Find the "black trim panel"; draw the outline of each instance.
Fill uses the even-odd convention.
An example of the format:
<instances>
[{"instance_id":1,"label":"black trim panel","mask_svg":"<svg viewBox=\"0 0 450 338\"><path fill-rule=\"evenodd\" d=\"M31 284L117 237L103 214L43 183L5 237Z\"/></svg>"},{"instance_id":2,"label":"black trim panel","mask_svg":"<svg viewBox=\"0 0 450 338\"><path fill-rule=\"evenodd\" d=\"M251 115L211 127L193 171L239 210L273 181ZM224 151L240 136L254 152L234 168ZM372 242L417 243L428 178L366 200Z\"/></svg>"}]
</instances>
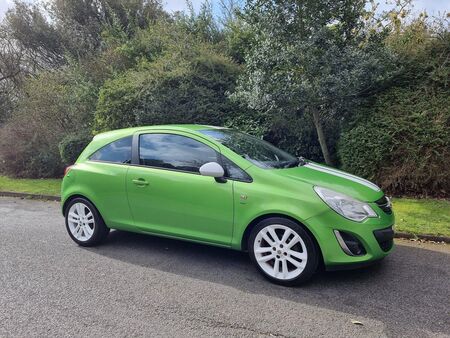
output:
<instances>
[{"instance_id":1,"label":"black trim panel","mask_svg":"<svg viewBox=\"0 0 450 338\"><path fill-rule=\"evenodd\" d=\"M139 165L139 139L140 133L136 133L134 135L133 133L132 145L131 165Z\"/></svg>"},{"instance_id":2,"label":"black trim panel","mask_svg":"<svg viewBox=\"0 0 450 338\"><path fill-rule=\"evenodd\" d=\"M385 252L389 251L393 246L394 232L392 226L389 227L384 229L382 229L373 231L373 233L381 249Z\"/></svg>"},{"instance_id":3,"label":"black trim panel","mask_svg":"<svg viewBox=\"0 0 450 338\"><path fill-rule=\"evenodd\" d=\"M376 264L382 261L385 258L381 258L381 259L370 261L361 262L344 264L330 265L325 267L326 271L336 271L351 270L368 267Z\"/></svg>"}]
</instances>

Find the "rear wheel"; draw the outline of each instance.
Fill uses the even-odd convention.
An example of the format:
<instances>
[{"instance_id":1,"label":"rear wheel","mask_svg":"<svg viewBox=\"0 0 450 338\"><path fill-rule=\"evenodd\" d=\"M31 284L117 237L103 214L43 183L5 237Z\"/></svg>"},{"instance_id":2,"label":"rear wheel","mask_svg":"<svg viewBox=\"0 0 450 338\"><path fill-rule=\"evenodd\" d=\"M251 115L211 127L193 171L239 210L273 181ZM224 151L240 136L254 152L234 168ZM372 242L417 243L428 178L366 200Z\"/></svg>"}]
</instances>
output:
<instances>
[{"instance_id":1,"label":"rear wheel","mask_svg":"<svg viewBox=\"0 0 450 338\"><path fill-rule=\"evenodd\" d=\"M262 274L271 281L278 284L289 286L297 285L308 280L316 270L318 265L319 259L318 251L314 242L308 232L296 223L288 219L274 217L259 222L253 229L250 235L248 245L250 257Z\"/></svg>"},{"instance_id":2,"label":"rear wheel","mask_svg":"<svg viewBox=\"0 0 450 338\"><path fill-rule=\"evenodd\" d=\"M73 241L82 246L93 246L98 244L105 240L109 232L109 228L104 224L103 220L94 205L86 199L79 197L81 198L76 198L69 202L68 206L66 208L65 218L66 228Z\"/></svg>"}]
</instances>

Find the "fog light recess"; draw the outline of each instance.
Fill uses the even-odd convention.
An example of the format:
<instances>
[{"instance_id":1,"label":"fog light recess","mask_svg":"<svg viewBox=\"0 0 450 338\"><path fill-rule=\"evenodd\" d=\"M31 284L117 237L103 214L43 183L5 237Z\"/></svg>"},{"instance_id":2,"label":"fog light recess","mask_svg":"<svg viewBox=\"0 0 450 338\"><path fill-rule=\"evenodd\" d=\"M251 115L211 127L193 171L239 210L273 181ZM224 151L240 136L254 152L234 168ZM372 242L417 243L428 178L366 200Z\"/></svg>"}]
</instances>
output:
<instances>
[{"instance_id":1,"label":"fog light recess","mask_svg":"<svg viewBox=\"0 0 450 338\"><path fill-rule=\"evenodd\" d=\"M366 251L364 247L360 241L354 236L346 232L342 231L334 230L335 235L339 244L345 253L351 256L361 256L366 254Z\"/></svg>"}]
</instances>

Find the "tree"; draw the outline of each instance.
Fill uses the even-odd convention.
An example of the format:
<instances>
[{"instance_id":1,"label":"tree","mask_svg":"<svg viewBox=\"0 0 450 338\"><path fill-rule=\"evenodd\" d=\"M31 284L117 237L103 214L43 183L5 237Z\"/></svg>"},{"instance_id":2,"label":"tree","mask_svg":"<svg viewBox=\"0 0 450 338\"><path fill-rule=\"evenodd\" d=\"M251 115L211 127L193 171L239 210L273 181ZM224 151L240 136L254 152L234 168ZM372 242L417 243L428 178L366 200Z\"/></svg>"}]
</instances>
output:
<instances>
[{"instance_id":1,"label":"tree","mask_svg":"<svg viewBox=\"0 0 450 338\"><path fill-rule=\"evenodd\" d=\"M339 158L344 169L355 174L375 181L384 189L390 193L398 195L426 195L447 198L450 194L450 178L448 171L450 164L450 98L449 94L450 54L450 33L445 19L439 19L429 22L424 14L417 18L395 28L387 38L387 43L397 54L403 66L402 71L389 86L362 105L358 116L351 120L343 130L339 143Z\"/></svg>"},{"instance_id":2,"label":"tree","mask_svg":"<svg viewBox=\"0 0 450 338\"><path fill-rule=\"evenodd\" d=\"M162 18L167 18L168 14L163 10L161 2L157 0L54 0L40 4L32 4L22 0L16 0L14 7L7 11L4 21L0 28L0 38L22 54L21 69L26 69L28 73L34 74L43 69L51 69L66 65L69 59L79 60L96 53L102 48L102 33L109 26L118 26L128 38L132 37L137 29L146 27L152 22Z\"/></svg>"},{"instance_id":3,"label":"tree","mask_svg":"<svg viewBox=\"0 0 450 338\"><path fill-rule=\"evenodd\" d=\"M6 14L0 25L0 123L4 123L12 114L22 97L27 97L23 87L29 77L34 77L43 71L60 69L70 64L81 64L89 62L98 67L93 67L92 72L98 75L104 70L102 58L108 58L101 52L110 46L105 46L108 34L115 30L121 34L125 40L130 38L139 30L160 19L170 17L163 9L160 0L54 0L42 2L34 2L19 0L15 0L14 5Z\"/></svg>"},{"instance_id":4,"label":"tree","mask_svg":"<svg viewBox=\"0 0 450 338\"><path fill-rule=\"evenodd\" d=\"M30 4L20 1L16 1L14 7L7 11L2 27L4 38L13 43L14 47L21 50L24 56L23 60L29 73L34 73L36 70L43 69L53 68L64 64L64 54L65 50L61 35L53 23L48 20L48 15L40 5L34 4Z\"/></svg>"},{"instance_id":5,"label":"tree","mask_svg":"<svg viewBox=\"0 0 450 338\"><path fill-rule=\"evenodd\" d=\"M23 51L15 46L14 42L10 39L5 31L5 27L0 25L0 125L11 115L13 104L17 97L17 92L22 83L24 74L23 61Z\"/></svg>"},{"instance_id":6,"label":"tree","mask_svg":"<svg viewBox=\"0 0 450 338\"><path fill-rule=\"evenodd\" d=\"M163 10L161 0L73 0L69 1L63 0L53 0L48 7L48 12L54 23L55 27L61 35L63 39L65 48L71 56L76 57L82 56L102 48L102 33L107 26L118 25L128 38L131 38L138 29L147 27L151 23L159 19L168 17L167 13Z\"/></svg>"},{"instance_id":7,"label":"tree","mask_svg":"<svg viewBox=\"0 0 450 338\"><path fill-rule=\"evenodd\" d=\"M212 43L217 43L223 39L223 33L215 17L214 16L212 4L207 0L202 3L197 14L194 8L192 2L188 0L187 2L188 9L188 13L180 12L176 13L176 22L180 28L182 28L187 34L191 34L204 41Z\"/></svg>"},{"instance_id":8,"label":"tree","mask_svg":"<svg viewBox=\"0 0 450 338\"><path fill-rule=\"evenodd\" d=\"M238 65L227 57L217 52L211 44L204 41L202 36L198 37L186 34L184 29L174 24L161 23L138 33L133 40L125 42L119 49L130 59L140 60L122 73L107 80L100 90L95 116L95 130L100 131L139 125L175 123L203 123L219 125L224 124L236 110L235 105L228 98L226 93L233 90L240 69Z\"/></svg>"},{"instance_id":9,"label":"tree","mask_svg":"<svg viewBox=\"0 0 450 338\"><path fill-rule=\"evenodd\" d=\"M292 0L272 1L252 0L244 9L244 17L253 30L254 38L245 59L246 63L246 70L240 78L236 91L232 94L232 98L260 111L275 114L287 113L291 115L307 114L312 117L323 156L327 164L333 164L333 159L328 148L326 135L323 126L326 119L333 119L339 122L357 101L361 97L375 92L382 81L386 80L395 70L388 65L394 65L393 56L374 38L365 34L363 17L365 1L361 0L331 1L333 0L309 1Z\"/></svg>"},{"instance_id":10,"label":"tree","mask_svg":"<svg viewBox=\"0 0 450 338\"><path fill-rule=\"evenodd\" d=\"M58 145L63 138L69 134L89 133L92 127L94 109L98 91L94 84L80 73L76 67L67 67L58 70L41 72L36 78L29 77L24 82L24 88L12 115L0 129L0 153L1 173L17 177L56 177L62 174L62 165Z\"/></svg>"}]
</instances>

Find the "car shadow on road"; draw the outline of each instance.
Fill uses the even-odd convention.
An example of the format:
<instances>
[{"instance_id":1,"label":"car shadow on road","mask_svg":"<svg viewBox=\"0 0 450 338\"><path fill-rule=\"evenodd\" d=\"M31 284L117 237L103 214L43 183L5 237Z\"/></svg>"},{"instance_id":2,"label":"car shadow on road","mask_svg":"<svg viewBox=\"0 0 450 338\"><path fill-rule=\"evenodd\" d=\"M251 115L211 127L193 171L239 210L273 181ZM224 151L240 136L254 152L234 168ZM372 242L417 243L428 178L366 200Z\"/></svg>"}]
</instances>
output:
<instances>
[{"instance_id":1,"label":"car shadow on road","mask_svg":"<svg viewBox=\"0 0 450 338\"><path fill-rule=\"evenodd\" d=\"M443 253L405 246L397 246L394 252L379 264L359 270L328 272L323 271L316 274L309 283L299 287L291 288L274 285L263 278L252 265L246 253L187 242L112 230L105 244L99 247L88 249L94 253L133 264L232 287L250 293L256 293L361 316L377 319L385 323L387 329L392 325L408 322L408 328L438 332L448 332L450 325L448 321L448 301L450 297L450 255Z\"/></svg>"}]
</instances>

